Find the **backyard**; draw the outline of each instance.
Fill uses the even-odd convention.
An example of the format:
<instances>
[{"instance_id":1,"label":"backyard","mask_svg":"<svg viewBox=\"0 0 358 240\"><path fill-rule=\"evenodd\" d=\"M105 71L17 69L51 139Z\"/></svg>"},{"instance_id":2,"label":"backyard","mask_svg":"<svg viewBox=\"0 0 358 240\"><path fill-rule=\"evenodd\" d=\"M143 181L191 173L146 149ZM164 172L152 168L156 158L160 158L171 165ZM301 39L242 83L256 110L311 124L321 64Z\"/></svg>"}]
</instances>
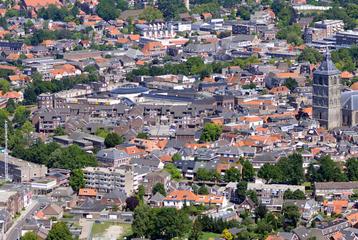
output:
<instances>
[{"instance_id":1,"label":"backyard","mask_svg":"<svg viewBox=\"0 0 358 240\"><path fill-rule=\"evenodd\" d=\"M100 223L94 223L92 229L92 239L95 240L115 240L122 239L127 236L131 235L132 233L131 225L130 224L126 224L113 222L104 222Z\"/></svg>"}]
</instances>

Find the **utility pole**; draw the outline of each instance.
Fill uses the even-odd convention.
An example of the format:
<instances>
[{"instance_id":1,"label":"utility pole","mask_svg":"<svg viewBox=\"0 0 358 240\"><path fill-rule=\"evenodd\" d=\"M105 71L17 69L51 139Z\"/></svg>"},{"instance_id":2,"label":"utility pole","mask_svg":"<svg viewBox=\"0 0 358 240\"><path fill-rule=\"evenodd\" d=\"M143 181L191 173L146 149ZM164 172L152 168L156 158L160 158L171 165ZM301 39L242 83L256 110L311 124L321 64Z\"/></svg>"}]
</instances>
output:
<instances>
[{"instance_id":1,"label":"utility pole","mask_svg":"<svg viewBox=\"0 0 358 240\"><path fill-rule=\"evenodd\" d=\"M5 171L5 181L8 181L9 180L8 171L8 127L6 119L5 121L5 144L4 155Z\"/></svg>"}]
</instances>

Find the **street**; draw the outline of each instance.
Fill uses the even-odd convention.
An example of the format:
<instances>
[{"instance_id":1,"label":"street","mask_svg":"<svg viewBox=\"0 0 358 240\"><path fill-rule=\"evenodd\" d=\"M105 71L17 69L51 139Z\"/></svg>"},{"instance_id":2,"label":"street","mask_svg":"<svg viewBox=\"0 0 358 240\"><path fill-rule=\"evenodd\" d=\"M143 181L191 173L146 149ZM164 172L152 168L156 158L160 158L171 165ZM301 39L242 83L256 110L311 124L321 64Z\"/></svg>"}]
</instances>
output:
<instances>
[{"instance_id":1,"label":"street","mask_svg":"<svg viewBox=\"0 0 358 240\"><path fill-rule=\"evenodd\" d=\"M17 219L15 221L11 227L5 234L5 239L8 240L15 240L20 239L21 235L22 226L23 226L27 218L29 218L40 206L41 205L38 200L33 199L31 204L27 207L25 211L21 212L21 216Z\"/></svg>"}]
</instances>

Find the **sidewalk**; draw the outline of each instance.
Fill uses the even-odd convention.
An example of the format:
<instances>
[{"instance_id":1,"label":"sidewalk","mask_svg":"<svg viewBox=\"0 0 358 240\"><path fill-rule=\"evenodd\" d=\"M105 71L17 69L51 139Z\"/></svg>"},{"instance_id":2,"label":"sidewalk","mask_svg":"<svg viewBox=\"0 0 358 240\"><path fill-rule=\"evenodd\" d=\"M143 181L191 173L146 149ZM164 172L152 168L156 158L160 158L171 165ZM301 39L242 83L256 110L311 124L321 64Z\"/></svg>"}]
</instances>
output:
<instances>
[{"instance_id":1,"label":"sidewalk","mask_svg":"<svg viewBox=\"0 0 358 240\"><path fill-rule=\"evenodd\" d=\"M32 200L32 203L23 211L22 211L20 216L16 219L12 225L4 235L7 240L17 239L17 235L20 235L21 226L24 222L27 217L32 214L39 204L37 200Z\"/></svg>"}]
</instances>

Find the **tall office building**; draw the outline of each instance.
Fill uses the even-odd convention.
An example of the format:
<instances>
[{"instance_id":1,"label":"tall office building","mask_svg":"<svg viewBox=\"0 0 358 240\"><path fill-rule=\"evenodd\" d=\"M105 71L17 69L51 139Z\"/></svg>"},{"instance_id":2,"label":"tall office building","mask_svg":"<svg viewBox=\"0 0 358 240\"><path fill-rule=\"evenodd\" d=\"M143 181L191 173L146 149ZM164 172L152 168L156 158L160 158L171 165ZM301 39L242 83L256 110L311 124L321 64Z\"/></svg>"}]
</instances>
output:
<instances>
[{"instance_id":1,"label":"tall office building","mask_svg":"<svg viewBox=\"0 0 358 240\"><path fill-rule=\"evenodd\" d=\"M341 104L340 97L341 99L340 80L340 72L335 66L331 59L331 56L328 50L326 51L325 57L318 69L313 73L313 118L319 121L320 125L328 129L336 128L341 126Z\"/></svg>"}]
</instances>

